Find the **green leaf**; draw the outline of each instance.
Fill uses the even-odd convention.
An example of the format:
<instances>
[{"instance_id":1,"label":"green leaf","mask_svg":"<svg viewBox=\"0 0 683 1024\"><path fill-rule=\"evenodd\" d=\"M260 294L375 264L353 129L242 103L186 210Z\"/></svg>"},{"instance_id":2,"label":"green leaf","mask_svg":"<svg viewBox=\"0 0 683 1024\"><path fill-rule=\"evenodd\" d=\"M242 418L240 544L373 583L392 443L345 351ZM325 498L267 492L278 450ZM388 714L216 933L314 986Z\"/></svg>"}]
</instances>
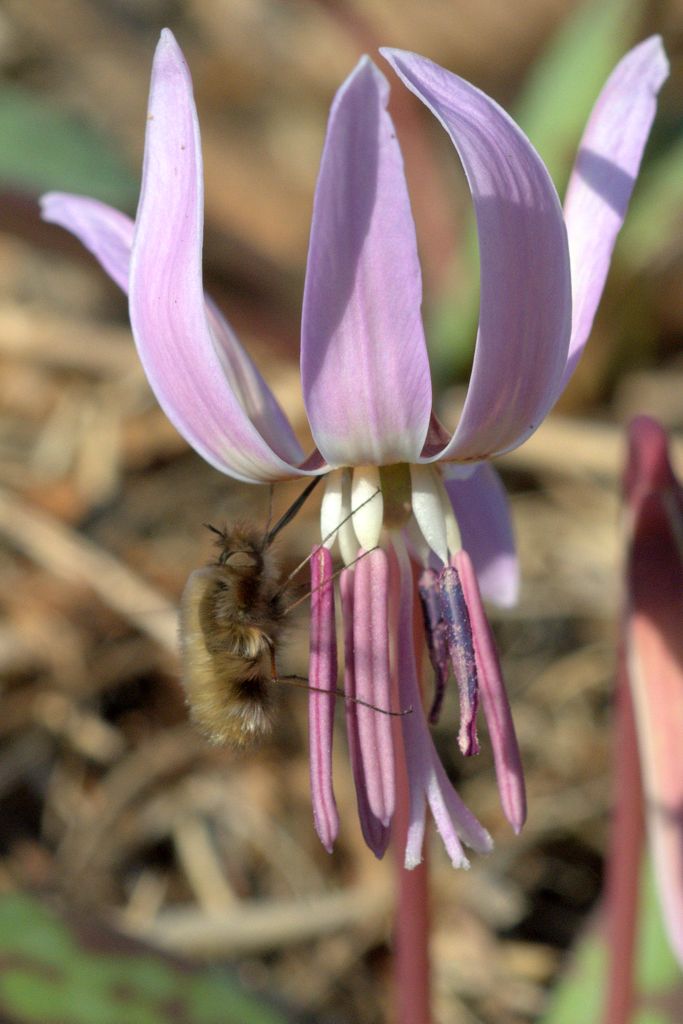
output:
<instances>
[{"instance_id":1,"label":"green leaf","mask_svg":"<svg viewBox=\"0 0 683 1024\"><path fill-rule=\"evenodd\" d=\"M641 271L654 262L680 255L682 242L681 223L681 212L683 208L683 136L673 141L665 152L648 163L639 178L627 218L619 242L619 255L630 271Z\"/></svg>"},{"instance_id":2,"label":"green leaf","mask_svg":"<svg viewBox=\"0 0 683 1024\"><path fill-rule=\"evenodd\" d=\"M47 103L40 97L20 87L3 84L0 88L0 184L30 192L40 192L53 189L84 193L123 208L133 209L139 188L136 178L108 140L92 125Z\"/></svg>"},{"instance_id":3,"label":"green leaf","mask_svg":"<svg viewBox=\"0 0 683 1024\"><path fill-rule=\"evenodd\" d=\"M580 1021L584 1024L599 1024L603 997L603 984L606 960L606 950L601 939L592 930L580 943L572 958L565 977L553 995L549 1012L542 1019L541 1024L576 1024Z\"/></svg>"},{"instance_id":4,"label":"green leaf","mask_svg":"<svg viewBox=\"0 0 683 1024\"><path fill-rule=\"evenodd\" d=\"M454 380L465 377L472 361L479 314L479 256L478 241L473 215L463 232L457 269L452 269L448 276L444 298L434 303L427 315L427 336L429 344L430 361L435 393L443 389Z\"/></svg>"},{"instance_id":5,"label":"green leaf","mask_svg":"<svg viewBox=\"0 0 683 1024\"><path fill-rule=\"evenodd\" d=\"M543 158L561 195L564 191L582 133L592 107L608 76L628 48L641 4L630 0L594 0L580 7L563 24L528 74L515 106L515 117Z\"/></svg>"},{"instance_id":6,"label":"green leaf","mask_svg":"<svg viewBox=\"0 0 683 1024\"><path fill-rule=\"evenodd\" d=\"M187 965L118 935L94 918L63 917L34 897L14 893L0 897L0 1020L15 1024L119 1024L124 1020L133 1024L170 1024L181 1020L193 1024L287 1024L289 1017L244 990L229 971Z\"/></svg>"},{"instance_id":7,"label":"green leaf","mask_svg":"<svg viewBox=\"0 0 683 1024\"><path fill-rule=\"evenodd\" d=\"M530 70L515 107L515 118L540 152L562 196L588 116L609 74L628 48L641 5L640 0L593 0L568 17ZM436 391L463 376L469 367L474 349L479 309L479 268L473 214L462 234L461 249L442 298L434 303L429 318L428 333L431 359Z\"/></svg>"},{"instance_id":8,"label":"green leaf","mask_svg":"<svg viewBox=\"0 0 683 1024\"><path fill-rule=\"evenodd\" d=\"M639 1002L632 1024L680 1024L680 1011L683 1004L683 976L669 945L662 919L652 871L649 867L644 875L640 898L639 928L636 955L636 980ZM604 937L595 922L577 946L567 973L554 993L549 1010L542 1019L541 1024L601 1024L608 950Z\"/></svg>"}]
</instances>

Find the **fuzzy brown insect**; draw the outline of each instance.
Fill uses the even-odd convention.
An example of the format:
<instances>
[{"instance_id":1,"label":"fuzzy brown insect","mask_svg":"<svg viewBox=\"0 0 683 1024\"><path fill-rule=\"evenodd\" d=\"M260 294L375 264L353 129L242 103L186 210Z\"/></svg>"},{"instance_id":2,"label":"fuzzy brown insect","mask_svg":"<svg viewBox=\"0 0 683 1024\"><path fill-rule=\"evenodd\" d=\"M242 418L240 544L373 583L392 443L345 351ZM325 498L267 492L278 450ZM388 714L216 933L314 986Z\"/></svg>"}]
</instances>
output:
<instances>
[{"instance_id":1,"label":"fuzzy brown insect","mask_svg":"<svg viewBox=\"0 0 683 1024\"><path fill-rule=\"evenodd\" d=\"M273 712L273 682L278 681L275 654L282 632L288 580L283 583L270 547L278 532L293 519L320 479L315 477L273 528L262 533L251 525L237 524L223 530L209 527L218 537L218 556L215 562L190 574L181 599L180 631L184 686L192 720L211 742L244 747L271 731Z\"/></svg>"},{"instance_id":2,"label":"fuzzy brown insect","mask_svg":"<svg viewBox=\"0 0 683 1024\"><path fill-rule=\"evenodd\" d=\"M320 481L320 477L312 480L273 528L262 534L251 525L239 524L222 530L209 526L218 537L219 554L214 562L190 574L181 599L180 632L184 687L191 719L211 742L244 748L271 731L273 717L273 683L285 682L311 690L319 690L302 677L278 674L275 657L286 614L301 602L286 603L291 579L309 559L304 560L283 582L270 548L274 538L294 517ZM400 716L412 713L412 707L399 711L382 708L335 688L322 690L382 714ZM374 498L376 491L357 508Z\"/></svg>"}]
</instances>

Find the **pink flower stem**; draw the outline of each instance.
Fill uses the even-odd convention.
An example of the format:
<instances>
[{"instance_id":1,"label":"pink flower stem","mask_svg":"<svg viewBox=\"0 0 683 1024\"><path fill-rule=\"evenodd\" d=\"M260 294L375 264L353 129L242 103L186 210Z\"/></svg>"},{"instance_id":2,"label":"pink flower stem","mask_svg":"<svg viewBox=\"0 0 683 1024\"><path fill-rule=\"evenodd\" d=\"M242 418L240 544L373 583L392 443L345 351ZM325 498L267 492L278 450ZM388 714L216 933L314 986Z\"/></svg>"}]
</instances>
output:
<instances>
[{"instance_id":1,"label":"pink flower stem","mask_svg":"<svg viewBox=\"0 0 683 1024\"><path fill-rule=\"evenodd\" d=\"M401 726L394 718L394 739L396 755L396 807L393 829L395 840L393 848L397 872L397 902L394 941L394 1019L397 1024L431 1024L431 980L429 944L430 930L428 853L425 845L423 863L408 871L404 865L409 812L409 789ZM416 621L415 630L419 637L416 641L416 649L421 651L424 640L421 623ZM397 588L395 559L393 566L393 583ZM396 599L391 610L396 613ZM416 620L420 610L416 605Z\"/></svg>"},{"instance_id":2,"label":"pink flower stem","mask_svg":"<svg viewBox=\"0 0 683 1024\"><path fill-rule=\"evenodd\" d=\"M427 850L422 864L411 870L406 870L403 864L406 841L408 798L407 776L403 764L397 773L396 842L394 852L397 870L397 904L394 943L394 992L396 1024L431 1024L429 943L430 927L429 898L429 880Z\"/></svg>"},{"instance_id":3,"label":"pink flower stem","mask_svg":"<svg viewBox=\"0 0 683 1024\"><path fill-rule=\"evenodd\" d=\"M603 1024L629 1024L633 1018L636 998L634 968L638 910L640 868L644 843L644 808L633 706L623 652L620 652L616 698L614 754L615 776L615 807L606 872L606 917L608 948L608 959Z\"/></svg>"}]
</instances>

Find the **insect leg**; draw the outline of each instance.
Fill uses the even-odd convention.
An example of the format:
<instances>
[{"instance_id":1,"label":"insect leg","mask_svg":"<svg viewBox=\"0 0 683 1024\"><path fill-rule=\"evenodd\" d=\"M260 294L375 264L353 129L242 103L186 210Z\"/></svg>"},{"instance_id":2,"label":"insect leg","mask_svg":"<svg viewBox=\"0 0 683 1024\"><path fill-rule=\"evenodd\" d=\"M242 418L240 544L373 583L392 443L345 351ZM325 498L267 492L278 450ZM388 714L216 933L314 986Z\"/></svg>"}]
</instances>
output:
<instances>
[{"instance_id":1,"label":"insect leg","mask_svg":"<svg viewBox=\"0 0 683 1024\"><path fill-rule=\"evenodd\" d=\"M361 560L373 551L377 550L379 546L376 546L365 551L365 550L349 563L337 570L325 581L312 588L305 594L299 598L286 608L283 614L287 615L305 601L313 594L338 578L345 568L349 568Z\"/></svg>"},{"instance_id":2,"label":"insect leg","mask_svg":"<svg viewBox=\"0 0 683 1024\"><path fill-rule=\"evenodd\" d=\"M306 677L295 675L278 676L276 673L273 678L273 682L283 682L307 690L330 695L332 694L349 702L366 707L379 713L394 717L402 717L406 715L411 714L413 710L412 706L399 711L395 711L380 707L356 697L347 695L344 691L338 688L328 689L311 685Z\"/></svg>"},{"instance_id":3,"label":"insect leg","mask_svg":"<svg viewBox=\"0 0 683 1024\"><path fill-rule=\"evenodd\" d=\"M337 531L345 523L357 512L375 498L380 492L380 488L378 488L355 508L351 510L331 532L320 541L323 546ZM313 555L309 554L289 574L283 582L278 592L279 595L284 592L291 581L308 563ZM364 552L360 557L369 552Z\"/></svg>"},{"instance_id":4,"label":"insect leg","mask_svg":"<svg viewBox=\"0 0 683 1024\"><path fill-rule=\"evenodd\" d=\"M270 531L272 519L273 511L274 485L271 483L269 487L268 516L264 533L267 538Z\"/></svg>"},{"instance_id":5,"label":"insect leg","mask_svg":"<svg viewBox=\"0 0 683 1024\"><path fill-rule=\"evenodd\" d=\"M322 479L322 475L313 478L299 496L285 512L277 522L273 528L266 532L264 545L264 549L270 546L274 539L281 530L290 523L300 510L305 502L313 491L318 485Z\"/></svg>"}]
</instances>

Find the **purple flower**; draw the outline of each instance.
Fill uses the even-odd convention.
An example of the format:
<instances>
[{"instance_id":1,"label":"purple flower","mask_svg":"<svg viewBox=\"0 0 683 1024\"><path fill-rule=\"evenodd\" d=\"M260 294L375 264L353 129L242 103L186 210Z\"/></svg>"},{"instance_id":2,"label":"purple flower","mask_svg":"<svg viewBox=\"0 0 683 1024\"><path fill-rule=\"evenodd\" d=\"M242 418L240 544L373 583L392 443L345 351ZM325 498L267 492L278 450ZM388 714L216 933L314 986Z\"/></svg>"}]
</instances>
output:
<instances>
[{"instance_id":1,"label":"purple flower","mask_svg":"<svg viewBox=\"0 0 683 1024\"><path fill-rule=\"evenodd\" d=\"M310 681L331 690L337 679L330 549L336 543L347 566L341 575L346 692L380 707L414 708L399 720L347 702L348 733L361 822L367 843L380 856L388 841L395 800L395 758L405 759L410 800L405 865L413 867L421 860L427 803L455 866L467 864L460 841L479 851L490 849L490 837L460 801L441 766L422 709L413 632L417 591L414 565L420 565L426 639L440 689L453 665L461 691L460 747L467 753L477 750L475 716L480 695L491 738L503 808L516 831L526 817L522 771L505 691L479 592L505 606L516 599L517 567L505 495L487 459L518 446L537 428L566 385L588 336L655 110L655 96L668 71L660 41L652 37L629 53L611 75L590 118L571 180L564 213L543 162L510 117L478 89L420 56L397 50L381 51L408 87L429 107L451 136L467 175L477 216L481 266L481 314L472 375L461 419L452 436L432 412L432 391L421 317L421 276L402 158L387 106L388 84L372 62L364 57L338 92L332 106L315 198L303 307L301 370L304 399L316 448L306 459L283 412L223 317L202 292L203 200L199 130L188 68L171 33L165 30L158 45L152 75L142 188L136 222L88 198L54 194L44 197L44 216L74 232L129 295L132 328L147 376L165 413L196 450L216 468L238 479L257 483L326 474L321 516L322 550L312 559L313 595ZM316 829L329 850L339 829L331 770L333 696L311 692L312 788Z\"/></svg>"}]
</instances>

